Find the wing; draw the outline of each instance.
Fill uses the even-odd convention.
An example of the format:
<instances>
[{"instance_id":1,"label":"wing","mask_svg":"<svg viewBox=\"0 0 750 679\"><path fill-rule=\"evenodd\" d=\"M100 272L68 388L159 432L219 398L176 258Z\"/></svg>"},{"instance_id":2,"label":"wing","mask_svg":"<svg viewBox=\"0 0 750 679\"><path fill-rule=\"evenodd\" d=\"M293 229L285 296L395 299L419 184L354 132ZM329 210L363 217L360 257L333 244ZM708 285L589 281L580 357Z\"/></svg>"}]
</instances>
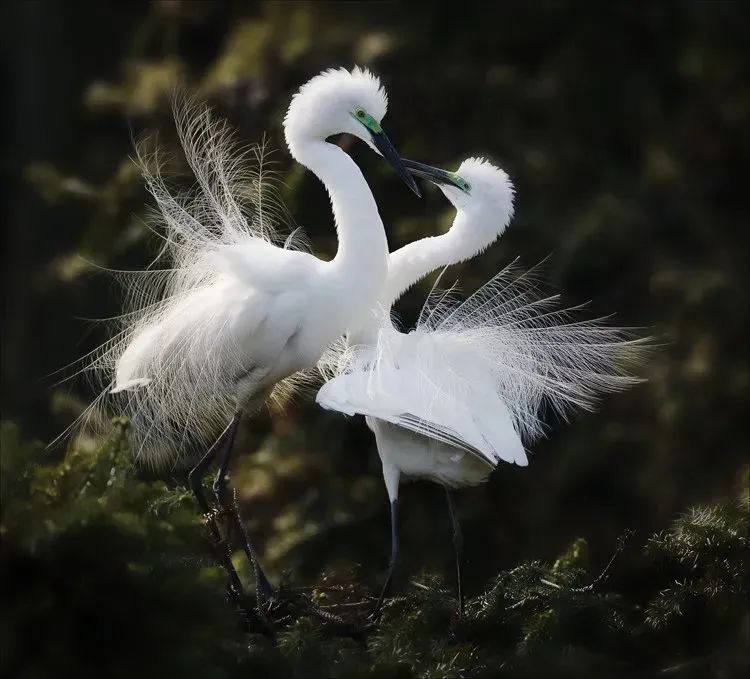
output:
<instances>
[{"instance_id":1,"label":"wing","mask_svg":"<svg viewBox=\"0 0 750 679\"><path fill-rule=\"evenodd\" d=\"M527 462L525 450L507 408L494 390L486 366L468 356L457 360L435 361L434 356L441 354L440 342L435 345L436 336L423 333L400 334L394 332L380 338L376 348L362 349L351 356L348 370L331 379L319 390L316 400L323 407L350 415L361 414L378 418L467 452L490 465L503 461L525 466Z\"/></svg>"},{"instance_id":2,"label":"wing","mask_svg":"<svg viewBox=\"0 0 750 679\"><path fill-rule=\"evenodd\" d=\"M271 293L250 288L231 276L224 276L211 285L176 298L136 330L115 363L112 393L118 412L128 416L139 459L159 466L195 446L204 449L213 443L216 432L223 429L240 404L261 402L276 381L298 368L292 363L297 353L290 346L298 332L301 318L307 306L306 292L297 290L283 293Z\"/></svg>"},{"instance_id":3,"label":"wing","mask_svg":"<svg viewBox=\"0 0 750 679\"><path fill-rule=\"evenodd\" d=\"M111 402L113 410L131 417L131 429L140 457L155 464L175 459L174 452L212 444L215 432L223 430L236 408L238 379L243 389L238 397L264 394L273 380L296 369L289 347L298 335L301 315L307 312L305 281L316 274L314 258L295 250L301 238L297 230L284 240L284 235L295 224L280 199L278 184L265 143L243 149L226 123L214 117L209 109L186 100L174 102L178 136L195 181L192 187L179 189L161 174L165 164L157 146L145 138L137 147L137 160L156 207L147 223L162 240L159 254L144 271L115 272L125 289L125 313L117 319L120 332L80 361L81 372L91 372L103 390L97 401Z\"/></svg>"}]
</instances>

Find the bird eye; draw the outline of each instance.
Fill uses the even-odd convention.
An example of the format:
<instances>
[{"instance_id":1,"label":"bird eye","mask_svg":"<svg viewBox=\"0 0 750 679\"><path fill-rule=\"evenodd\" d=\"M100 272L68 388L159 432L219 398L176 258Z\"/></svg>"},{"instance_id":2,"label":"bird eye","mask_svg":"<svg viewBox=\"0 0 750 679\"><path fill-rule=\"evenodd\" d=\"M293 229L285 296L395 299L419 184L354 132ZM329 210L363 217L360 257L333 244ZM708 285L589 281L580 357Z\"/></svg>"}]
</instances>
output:
<instances>
[{"instance_id":1,"label":"bird eye","mask_svg":"<svg viewBox=\"0 0 750 679\"><path fill-rule=\"evenodd\" d=\"M360 118L364 118L365 116L366 115L364 110L363 109L359 109L357 110L356 111L356 116Z\"/></svg>"},{"instance_id":2,"label":"bird eye","mask_svg":"<svg viewBox=\"0 0 750 679\"><path fill-rule=\"evenodd\" d=\"M471 189L471 184L467 182L464 182L464 188L466 191L470 191Z\"/></svg>"}]
</instances>

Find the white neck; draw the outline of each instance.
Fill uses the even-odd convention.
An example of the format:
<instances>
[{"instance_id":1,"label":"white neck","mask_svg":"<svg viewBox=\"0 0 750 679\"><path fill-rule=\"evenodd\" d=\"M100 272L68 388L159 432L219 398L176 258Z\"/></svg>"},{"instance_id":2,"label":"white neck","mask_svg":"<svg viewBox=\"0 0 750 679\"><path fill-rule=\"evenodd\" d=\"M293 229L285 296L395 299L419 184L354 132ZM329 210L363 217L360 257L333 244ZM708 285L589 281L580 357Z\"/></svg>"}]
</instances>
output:
<instances>
[{"instance_id":1,"label":"white neck","mask_svg":"<svg viewBox=\"0 0 750 679\"><path fill-rule=\"evenodd\" d=\"M339 147L321 140L290 141L289 147L295 159L315 174L325 186L329 194L339 243L336 256L329 264L334 275L356 289L381 289L388 268L388 246L383 224L369 186L356 163Z\"/></svg>"},{"instance_id":2,"label":"white neck","mask_svg":"<svg viewBox=\"0 0 750 679\"><path fill-rule=\"evenodd\" d=\"M387 281L380 299L381 306L388 310L407 290L426 276L439 268L468 260L483 250L495 240L499 234L486 229L477 228L477 224L472 225L471 220L479 219L459 210L449 231L444 235L424 238L408 244L391 254Z\"/></svg>"},{"instance_id":3,"label":"white neck","mask_svg":"<svg viewBox=\"0 0 750 679\"><path fill-rule=\"evenodd\" d=\"M380 292L377 303L356 333L350 338L353 344L372 344L381 330L392 328L390 321L390 314L393 304L410 288L426 276L439 268L468 260L489 246L501 233L497 230L479 228L479 220L488 218L479 214L471 215L464 211L459 210L449 231L443 235L423 238L405 245L390 255L387 278Z\"/></svg>"}]
</instances>

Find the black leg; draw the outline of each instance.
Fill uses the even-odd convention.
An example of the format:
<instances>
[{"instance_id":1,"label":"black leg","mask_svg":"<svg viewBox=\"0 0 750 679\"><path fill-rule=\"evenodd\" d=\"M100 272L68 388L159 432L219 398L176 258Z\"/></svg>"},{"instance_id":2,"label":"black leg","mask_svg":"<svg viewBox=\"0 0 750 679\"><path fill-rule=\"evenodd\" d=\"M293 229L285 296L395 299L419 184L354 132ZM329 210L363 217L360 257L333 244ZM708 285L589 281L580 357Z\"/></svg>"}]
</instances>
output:
<instances>
[{"instance_id":1,"label":"black leg","mask_svg":"<svg viewBox=\"0 0 750 679\"><path fill-rule=\"evenodd\" d=\"M459 616L463 616L464 608L464 602L462 580L463 541L463 537L461 528L456 516L453 500L452 491L446 486L445 488L447 501L453 530L453 544L455 553L459 604Z\"/></svg>"},{"instance_id":2,"label":"black leg","mask_svg":"<svg viewBox=\"0 0 750 679\"><path fill-rule=\"evenodd\" d=\"M239 415L235 415L222 438L221 452L219 454L219 467L214 480L213 489L217 499L219 506L223 508L228 505L231 501L228 484L228 475L230 462L240 418Z\"/></svg>"},{"instance_id":3,"label":"black leg","mask_svg":"<svg viewBox=\"0 0 750 679\"><path fill-rule=\"evenodd\" d=\"M273 599L274 591L255 555L255 551L240 516L232 493L229 488L229 469L240 415L238 413L233 419L225 435L219 460L219 468L213 486L214 491L219 506L227 516L230 528L229 533L233 530L240 538L243 550L251 565L255 576L259 601Z\"/></svg>"},{"instance_id":4,"label":"black leg","mask_svg":"<svg viewBox=\"0 0 750 679\"><path fill-rule=\"evenodd\" d=\"M394 499L391 503L391 557L382 590L373 614L377 614L382 606L386 594L390 585L393 573L397 563L399 550L398 543L397 515L398 503L398 499Z\"/></svg>"},{"instance_id":5,"label":"black leg","mask_svg":"<svg viewBox=\"0 0 750 679\"><path fill-rule=\"evenodd\" d=\"M190 471L188 475L189 483L202 512L206 515L210 513L210 507L203 491L203 479L215 457L217 452L218 440L205 454L201 459Z\"/></svg>"},{"instance_id":6,"label":"black leg","mask_svg":"<svg viewBox=\"0 0 750 679\"><path fill-rule=\"evenodd\" d=\"M203 485L203 479L217 453L218 440L189 473L188 477L190 486L205 517L210 540L216 547L218 557L229 578L229 586L230 592L236 603L242 605L242 600L244 596L244 591L241 581L231 560L230 551L227 545L222 546L222 538L221 533L215 521L211 515L211 509L205 496Z\"/></svg>"}]
</instances>

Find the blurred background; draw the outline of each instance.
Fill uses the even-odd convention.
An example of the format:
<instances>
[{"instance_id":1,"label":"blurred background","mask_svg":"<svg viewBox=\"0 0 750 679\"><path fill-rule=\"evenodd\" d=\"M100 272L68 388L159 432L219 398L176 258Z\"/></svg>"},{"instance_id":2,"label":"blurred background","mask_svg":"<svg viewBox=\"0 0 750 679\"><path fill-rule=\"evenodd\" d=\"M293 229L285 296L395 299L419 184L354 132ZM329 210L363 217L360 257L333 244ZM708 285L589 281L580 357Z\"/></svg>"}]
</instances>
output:
<instances>
[{"instance_id":1,"label":"blurred background","mask_svg":"<svg viewBox=\"0 0 750 679\"><path fill-rule=\"evenodd\" d=\"M132 161L133 137L158 130L160 143L177 152L168 96L178 86L209 102L251 143L268 134L284 182L283 199L321 257L336 251L328 198L316 178L290 161L280 125L291 96L301 83L329 66L367 65L381 77L391 99L385 127L404 156L452 169L468 155L484 155L506 169L517 187L516 217L503 239L482 256L447 273L468 293L517 256L529 267L548 255L547 276L571 304L590 300L590 314L617 312L616 323L643 327L663 344L644 369L647 384L605 399L598 413L579 415L567 426L553 422L548 439L535 447L529 468L503 467L486 486L459 492L458 511L464 527L468 594L479 592L494 573L525 558L551 559L578 536L590 541L592 563L604 564L626 528L645 536L664 526L690 504L715 500L735 488L747 458L748 330L746 179L750 99L747 47L748 4L724 2L577 5L560 3L455 4L428 9L385 3L197 3L166 1L149 3L25 3L4 10L7 137L3 157L5 204L3 246L2 419L15 423L3 445L25 446L45 462L61 461L65 446L44 453L33 441L45 444L67 427L93 397L82 381L55 386L54 372L107 338L107 325L81 320L117 315L121 301L117 283L96 267L141 268L155 255L157 244L143 223L150 201ZM234 478L246 519L274 579L286 570L296 582L313 583L325 573L352 572L373 587L388 562L388 508L373 441L362 422L317 410L309 398L301 398L280 413L264 412L244 425ZM360 143L341 138L371 184L393 249L419 237L444 231L452 219L450 208L435 189L418 201L387 166ZM450 526L441 488L416 483L403 488L401 531L405 572L452 573ZM405 297L398 309L407 327L412 324L431 280ZM157 480L167 489L180 488L185 476L178 470ZM100 547L112 539L106 531L96 537ZM156 481L131 468L130 478ZM46 587L28 575L28 588Z\"/></svg>"}]
</instances>

